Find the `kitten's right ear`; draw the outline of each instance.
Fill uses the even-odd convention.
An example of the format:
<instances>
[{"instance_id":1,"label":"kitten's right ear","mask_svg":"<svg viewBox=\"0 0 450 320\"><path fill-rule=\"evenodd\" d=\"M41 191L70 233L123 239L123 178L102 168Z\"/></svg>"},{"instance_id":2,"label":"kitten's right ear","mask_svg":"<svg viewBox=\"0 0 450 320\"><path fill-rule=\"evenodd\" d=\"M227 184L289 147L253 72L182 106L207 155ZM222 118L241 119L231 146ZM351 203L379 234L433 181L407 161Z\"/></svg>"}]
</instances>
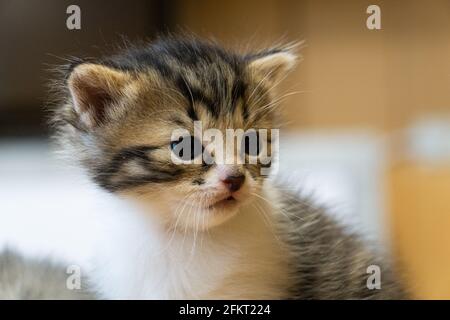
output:
<instances>
[{"instance_id":1,"label":"kitten's right ear","mask_svg":"<svg viewBox=\"0 0 450 320\"><path fill-rule=\"evenodd\" d=\"M124 89L127 84L131 82L131 76L124 72L101 65L90 63L85 63L77 66L73 69L68 78L67 83L75 111L78 115L80 120L86 127L91 128L95 127L103 123L106 119L108 114L112 114L112 110L109 110L113 105L124 93Z\"/></svg>"},{"instance_id":2,"label":"kitten's right ear","mask_svg":"<svg viewBox=\"0 0 450 320\"><path fill-rule=\"evenodd\" d=\"M285 48L287 49L277 50L273 52L264 53L252 59L249 64L249 68L254 75L256 75L257 79L271 83L276 83L285 76L288 72L292 70L296 63L297 57L295 53L291 49Z\"/></svg>"}]
</instances>

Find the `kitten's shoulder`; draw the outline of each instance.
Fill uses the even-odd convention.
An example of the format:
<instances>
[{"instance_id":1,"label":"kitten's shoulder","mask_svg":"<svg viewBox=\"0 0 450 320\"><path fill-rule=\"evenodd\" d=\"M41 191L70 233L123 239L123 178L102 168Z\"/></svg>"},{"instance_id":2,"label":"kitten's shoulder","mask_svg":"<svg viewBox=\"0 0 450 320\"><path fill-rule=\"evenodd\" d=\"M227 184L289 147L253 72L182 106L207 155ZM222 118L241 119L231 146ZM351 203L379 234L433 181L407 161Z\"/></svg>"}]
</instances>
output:
<instances>
[{"instance_id":1,"label":"kitten's shoulder","mask_svg":"<svg viewBox=\"0 0 450 320\"><path fill-rule=\"evenodd\" d=\"M326 212L326 210L307 197L302 197L295 193L286 189L280 182L272 183L273 190L277 195L277 204L279 211L277 223L281 237L287 245L293 257L294 281L295 285L291 296L300 299L401 299L407 297L398 277L394 272L390 261L375 247ZM370 266L380 267L381 277L381 289L368 289L367 282L370 275Z\"/></svg>"}]
</instances>

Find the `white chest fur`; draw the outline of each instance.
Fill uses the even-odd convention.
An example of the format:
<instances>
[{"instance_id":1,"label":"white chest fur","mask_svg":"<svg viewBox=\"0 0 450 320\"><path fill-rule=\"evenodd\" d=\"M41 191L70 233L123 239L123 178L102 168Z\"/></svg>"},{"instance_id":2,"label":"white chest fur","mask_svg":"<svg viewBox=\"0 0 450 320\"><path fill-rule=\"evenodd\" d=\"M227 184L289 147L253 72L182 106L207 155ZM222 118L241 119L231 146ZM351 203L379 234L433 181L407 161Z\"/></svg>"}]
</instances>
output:
<instances>
[{"instance_id":1,"label":"white chest fur","mask_svg":"<svg viewBox=\"0 0 450 320\"><path fill-rule=\"evenodd\" d=\"M272 299L283 298L288 284L287 257L276 237L268 214L272 209L262 202L255 206L243 207L240 213L227 222L206 232L186 233L181 230L175 233L170 233L157 223L151 220L149 213L139 212L129 207L117 206L117 212L102 214L105 224L101 234L102 242L95 260L92 281L103 297L109 299Z\"/></svg>"}]
</instances>

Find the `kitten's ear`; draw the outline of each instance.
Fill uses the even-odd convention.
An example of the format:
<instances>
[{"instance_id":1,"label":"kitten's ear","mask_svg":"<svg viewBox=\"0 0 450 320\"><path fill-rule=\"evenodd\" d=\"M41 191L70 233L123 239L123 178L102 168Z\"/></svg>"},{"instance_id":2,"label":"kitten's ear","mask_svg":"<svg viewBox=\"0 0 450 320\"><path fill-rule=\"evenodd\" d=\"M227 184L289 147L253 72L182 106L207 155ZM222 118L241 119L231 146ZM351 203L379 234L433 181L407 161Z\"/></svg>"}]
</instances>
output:
<instances>
[{"instance_id":1,"label":"kitten's ear","mask_svg":"<svg viewBox=\"0 0 450 320\"><path fill-rule=\"evenodd\" d=\"M282 50L271 53L267 53L252 59L252 60L249 64L249 68L252 73L258 78L264 81L271 83L276 83L282 79L288 72L292 70L295 65L297 61L297 56L291 50L287 49L286 50Z\"/></svg>"},{"instance_id":2,"label":"kitten's ear","mask_svg":"<svg viewBox=\"0 0 450 320\"><path fill-rule=\"evenodd\" d=\"M79 116L81 122L89 128L97 126L104 122L106 116L110 111L107 109L123 95L124 86L131 82L131 76L126 73L105 66L89 63L81 64L75 67L69 76L67 83L73 102L74 109Z\"/></svg>"}]
</instances>

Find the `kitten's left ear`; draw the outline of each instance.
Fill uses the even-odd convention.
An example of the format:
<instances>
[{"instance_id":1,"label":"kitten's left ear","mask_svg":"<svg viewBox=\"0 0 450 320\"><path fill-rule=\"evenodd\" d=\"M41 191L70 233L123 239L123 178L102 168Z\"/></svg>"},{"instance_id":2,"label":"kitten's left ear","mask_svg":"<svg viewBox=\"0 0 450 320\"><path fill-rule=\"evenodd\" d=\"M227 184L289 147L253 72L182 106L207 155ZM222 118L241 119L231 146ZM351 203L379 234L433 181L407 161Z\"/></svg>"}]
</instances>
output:
<instances>
[{"instance_id":1,"label":"kitten's left ear","mask_svg":"<svg viewBox=\"0 0 450 320\"><path fill-rule=\"evenodd\" d=\"M266 53L261 56L257 55L257 57L252 59L248 66L251 72L259 78L264 81L271 83L275 83L282 79L287 73L293 69L296 64L297 60L297 56L291 50L287 49L278 51Z\"/></svg>"},{"instance_id":2,"label":"kitten's left ear","mask_svg":"<svg viewBox=\"0 0 450 320\"><path fill-rule=\"evenodd\" d=\"M68 78L67 83L70 93L75 111L79 117L81 122L89 128L98 126L108 120L108 115L113 114L117 110L112 110L112 105L127 93L124 89L131 81L131 76L124 72L101 65L90 63L85 63L75 67Z\"/></svg>"}]
</instances>

